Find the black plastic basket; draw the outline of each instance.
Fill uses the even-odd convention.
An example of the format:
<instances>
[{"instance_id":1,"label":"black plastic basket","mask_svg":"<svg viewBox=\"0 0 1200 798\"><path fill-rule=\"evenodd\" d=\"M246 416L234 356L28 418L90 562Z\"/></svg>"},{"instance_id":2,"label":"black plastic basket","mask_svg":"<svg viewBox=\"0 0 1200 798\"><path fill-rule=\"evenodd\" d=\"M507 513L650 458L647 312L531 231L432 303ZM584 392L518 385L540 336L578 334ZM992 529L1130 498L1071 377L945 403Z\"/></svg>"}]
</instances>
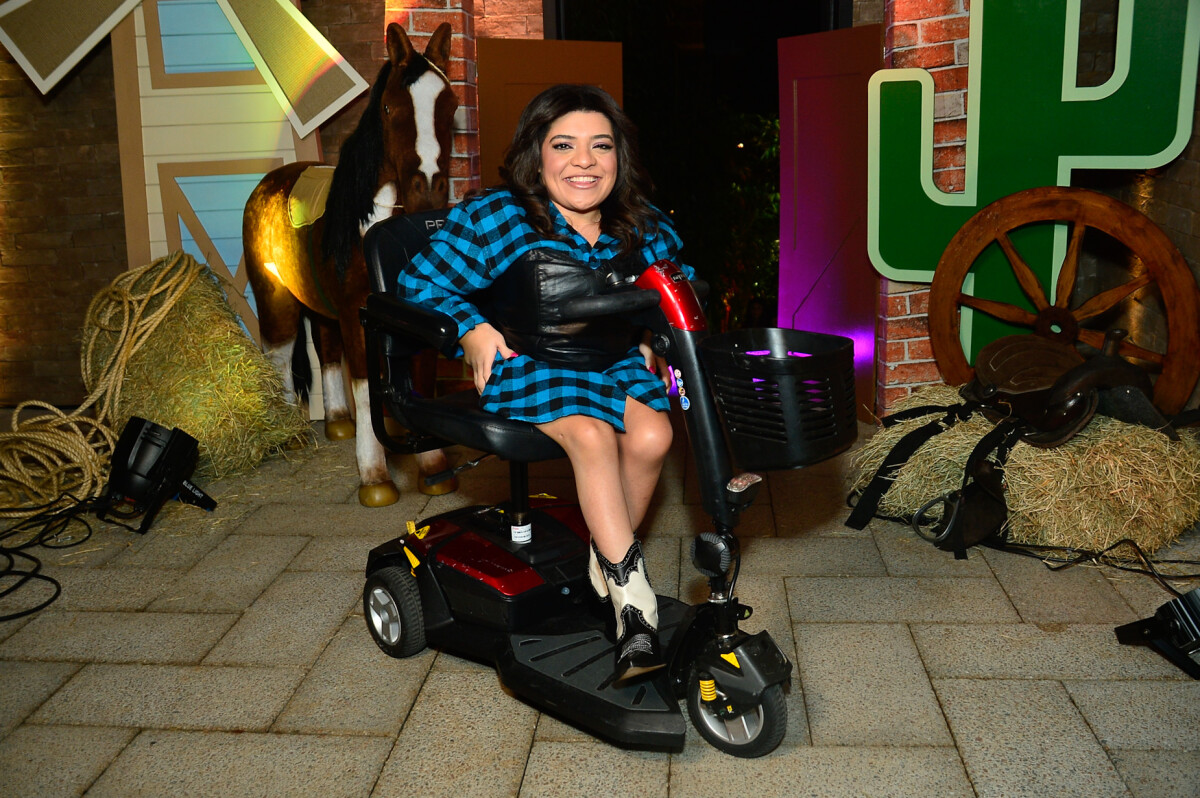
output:
<instances>
[{"instance_id":1,"label":"black plastic basket","mask_svg":"<svg viewBox=\"0 0 1200 798\"><path fill-rule=\"evenodd\" d=\"M819 462L850 447L857 435L857 424L852 340L841 336L777 328L756 328L715 335L701 341L700 350L733 456L744 470L788 469Z\"/></svg>"}]
</instances>

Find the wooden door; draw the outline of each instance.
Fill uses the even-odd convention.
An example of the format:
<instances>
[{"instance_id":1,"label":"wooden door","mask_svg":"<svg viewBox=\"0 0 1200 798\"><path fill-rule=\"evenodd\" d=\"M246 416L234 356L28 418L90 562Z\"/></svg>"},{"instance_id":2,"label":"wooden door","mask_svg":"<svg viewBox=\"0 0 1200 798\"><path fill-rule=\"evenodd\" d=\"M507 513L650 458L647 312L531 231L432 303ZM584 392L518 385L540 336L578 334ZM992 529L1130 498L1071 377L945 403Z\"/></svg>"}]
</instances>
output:
<instances>
[{"instance_id":1,"label":"wooden door","mask_svg":"<svg viewBox=\"0 0 1200 798\"><path fill-rule=\"evenodd\" d=\"M598 86L613 96L618 103L622 103L622 45L618 42L595 42L530 39L479 39L477 43L478 95L481 174L484 188L500 183L498 171L522 110L533 97L543 90L559 83L582 83Z\"/></svg>"},{"instance_id":2,"label":"wooden door","mask_svg":"<svg viewBox=\"0 0 1200 798\"><path fill-rule=\"evenodd\" d=\"M780 270L778 319L780 326L843 335L854 340L857 401L860 419L869 420L875 405L875 330L879 280L869 261L867 251L867 85L872 74L882 67L882 27L874 25L779 39L780 111Z\"/></svg>"}]
</instances>

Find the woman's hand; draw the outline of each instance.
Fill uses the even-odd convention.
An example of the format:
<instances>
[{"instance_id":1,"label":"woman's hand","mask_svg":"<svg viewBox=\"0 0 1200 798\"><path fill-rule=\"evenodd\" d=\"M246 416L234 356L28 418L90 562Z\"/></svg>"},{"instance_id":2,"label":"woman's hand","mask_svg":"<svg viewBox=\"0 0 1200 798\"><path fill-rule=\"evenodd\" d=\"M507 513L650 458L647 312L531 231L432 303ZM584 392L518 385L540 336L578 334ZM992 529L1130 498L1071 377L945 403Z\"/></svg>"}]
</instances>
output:
<instances>
[{"instance_id":1,"label":"woman's hand","mask_svg":"<svg viewBox=\"0 0 1200 798\"><path fill-rule=\"evenodd\" d=\"M638 345L639 351L644 358L647 369L656 372L659 376L665 387L669 393L672 383L672 377L669 365L663 357L655 354L647 341Z\"/></svg>"},{"instance_id":2,"label":"woman's hand","mask_svg":"<svg viewBox=\"0 0 1200 798\"><path fill-rule=\"evenodd\" d=\"M502 334L487 322L482 322L462 336L459 342L464 352L464 360L472 370L474 383L477 390L481 395L491 374L493 364L498 352L505 359L515 354L507 345Z\"/></svg>"}]
</instances>

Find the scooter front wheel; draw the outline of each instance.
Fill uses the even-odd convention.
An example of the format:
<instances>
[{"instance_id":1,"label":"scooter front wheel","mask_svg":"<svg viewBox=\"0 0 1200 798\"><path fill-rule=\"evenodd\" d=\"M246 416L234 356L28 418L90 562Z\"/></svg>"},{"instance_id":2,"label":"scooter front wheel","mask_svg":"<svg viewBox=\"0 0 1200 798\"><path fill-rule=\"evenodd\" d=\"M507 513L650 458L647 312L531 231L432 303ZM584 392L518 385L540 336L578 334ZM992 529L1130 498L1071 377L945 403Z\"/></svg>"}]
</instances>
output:
<instances>
[{"instance_id":1,"label":"scooter front wheel","mask_svg":"<svg viewBox=\"0 0 1200 798\"><path fill-rule=\"evenodd\" d=\"M427 647L423 614L418 586L415 579L409 571L399 567L389 566L377 570L368 577L363 592L363 606L365 619L372 637L380 649L390 656L398 658L412 656Z\"/></svg>"},{"instance_id":2,"label":"scooter front wheel","mask_svg":"<svg viewBox=\"0 0 1200 798\"><path fill-rule=\"evenodd\" d=\"M693 670L689 678L687 700L689 715L693 724L702 737L719 750L731 755L743 758L756 758L771 752L780 744L786 732L787 722L787 708L781 684L767 686L756 703L733 702L721 692L719 683L714 680L705 685L702 679L703 673Z\"/></svg>"}]
</instances>

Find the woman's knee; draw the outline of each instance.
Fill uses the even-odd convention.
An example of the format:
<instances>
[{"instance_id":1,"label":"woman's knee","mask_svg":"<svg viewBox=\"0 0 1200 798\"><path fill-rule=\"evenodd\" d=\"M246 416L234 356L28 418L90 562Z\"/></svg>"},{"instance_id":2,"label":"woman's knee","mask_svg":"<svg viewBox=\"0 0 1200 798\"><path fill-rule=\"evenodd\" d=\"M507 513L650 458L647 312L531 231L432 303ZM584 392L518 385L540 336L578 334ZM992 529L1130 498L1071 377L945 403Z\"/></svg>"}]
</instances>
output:
<instances>
[{"instance_id":1,"label":"woman's knee","mask_svg":"<svg viewBox=\"0 0 1200 798\"><path fill-rule=\"evenodd\" d=\"M616 434L611 425L606 422L584 415L577 415L563 418L551 423L555 425L553 435L569 454L575 453L582 456L596 456L616 448Z\"/></svg>"},{"instance_id":2,"label":"woman's knee","mask_svg":"<svg viewBox=\"0 0 1200 798\"><path fill-rule=\"evenodd\" d=\"M670 449L673 439L673 430L668 413L654 412L651 414L642 416L635 425L627 423L625 447L629 453L643 460L661 460L665 458Z\"/></svg>"}]
</instances>

